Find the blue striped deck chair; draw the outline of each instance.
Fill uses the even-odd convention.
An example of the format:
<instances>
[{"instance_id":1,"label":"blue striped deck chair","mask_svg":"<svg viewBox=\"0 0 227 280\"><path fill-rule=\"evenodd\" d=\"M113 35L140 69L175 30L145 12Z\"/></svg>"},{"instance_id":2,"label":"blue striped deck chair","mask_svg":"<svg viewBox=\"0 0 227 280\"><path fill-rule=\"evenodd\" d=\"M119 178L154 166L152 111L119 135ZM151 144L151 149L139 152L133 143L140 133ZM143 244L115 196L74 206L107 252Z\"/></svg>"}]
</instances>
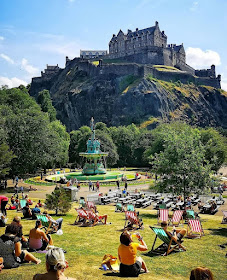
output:
<instances>
[{"instance_id":1,"label":"blue striped deck chair","mask_svg":"<svg viewBox=\"0 0 227 280\"><path fill-rule=\"evenodd\" d=\"M159 254L164 252L163 256L167 256L169 254L174 250L181 251L181 249L186 252L186 248L179 242L175 239L162 228L160 227L154 227L150 226L150 227L156 235L155 238L152 248L150 252L159 253ZM163 243L155 249L154 248L154 247L158 237Z\"/></svg>"},{"instance_id":2,"label":"blue striped deck chair","mask_svg":"<svg viewBox=\"0 0 227 280\"><path fill-rule=\"evenodd\" d=\"M52 223L50 222L46 216L47 215L41 214L36 214L37 220L40 220L42 224L42 228L44 228L47 234L49 231L53 232L53 228L52 230L51 227Z\"/></svg>"}]
</instances>

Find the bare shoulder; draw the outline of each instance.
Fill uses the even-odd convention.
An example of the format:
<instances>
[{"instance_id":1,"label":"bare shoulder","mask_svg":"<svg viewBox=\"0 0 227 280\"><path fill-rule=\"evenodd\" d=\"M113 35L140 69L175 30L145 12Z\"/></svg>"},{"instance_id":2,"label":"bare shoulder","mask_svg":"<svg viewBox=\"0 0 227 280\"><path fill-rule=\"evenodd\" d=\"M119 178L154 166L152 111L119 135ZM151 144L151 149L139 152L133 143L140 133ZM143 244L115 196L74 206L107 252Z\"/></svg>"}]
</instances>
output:
<instances>
[{"instance_id":1,"label":"bare shoulder","mask_svg":"<svg viewBox=\"0 0 227 280\"><path fill-rule=\"evenodd\" d=\"M43 274L37 274L33 276L33 280L47 280L48 278L47 277L47 273Z\"/></svg>"}]
</instances>

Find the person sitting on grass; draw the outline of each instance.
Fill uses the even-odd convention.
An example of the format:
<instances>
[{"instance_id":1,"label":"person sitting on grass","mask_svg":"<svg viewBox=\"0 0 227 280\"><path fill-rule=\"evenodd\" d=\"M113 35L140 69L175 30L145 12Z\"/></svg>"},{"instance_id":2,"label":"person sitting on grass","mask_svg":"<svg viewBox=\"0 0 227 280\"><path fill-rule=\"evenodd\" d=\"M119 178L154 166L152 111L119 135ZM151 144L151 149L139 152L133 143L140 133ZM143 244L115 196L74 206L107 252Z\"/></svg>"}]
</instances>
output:
<instances>
[{"instance_id":1,"label":"person sitting on grass","mask_svg":"<svg viewBox=\"0 0 227 280\"><path fill-rule=\"evenodd\" d=\"M51 222L54 230L57 231L61 230L62 225L63 221L63 218L58 218L60 219L55 220L46 212L48 211L44 211L43 214L46 215L47 219L48 217L49 222Z\"/></svg>"},{"instance_id":2,"label":"person sitting on grass","mask_svg":"<svg viewBox=\"0 0 227 280\"><path fill-rule=\"evenodd\" d=\"M29 206L29 204L27 201L26 204L23 208L23 217L26 218L31 218L32 216L32 212Z\"/></svg>"},{"instance_id":3,"label":"person sitting on grass","mask_svg":"<svg viewBox=\"0 0 227 280\"><path fill-rule=\"evenodd\" d=\"M182 239L186 233L186 229L182 228L184 229L176 229L174 225L173 227L173 231L171 232L168 231L168 226L166 221L163 221L161 224L161 226L167 234L171 234L169 235L173 236L174 239L179 242L182 242Z\"/></svg>"},{"instance_id":4,"label":"person sitting on grass","mask_svg":"<svg viewBox=\"0 0 227 280\"><path fill-rule=\"evenodd\" d=\"M191 271L190 280L214 280L212 272L207 268L203 267L196 267L198 268L194 269Z\"/></svg>"},{"instance_id":5,"label":"person sitting on grass","mask_svg":"<svg viewBox=\"0 0 227 280\"><path fill-rule=\"evenodd\" d=\"M120 235L120 240L121 244L118 248L118 256L121 263L120 264L120 272L121 276L126 277L137 277L141 271L141 267L143 269L146 274L148 270L145 263L141 257L137 257L136 255L138 250L141 251L146 251L148 248L145 242L139 233L136 234L136 236L141 243L141 244L133 242L131 234L127 231L125 231Z\"/></svg>"},{"instance_id":6,"label":"person sitting on grass","mask_svg":"<svg viewBox=\"0 0 227 280\"><path fill-rule=\"evenodd\" d=\"M22 239L17 236L18 230L17 225L12 223L6 227L5 234L3 234L0 238L1 242L0 243L0 255L3 256L4 260L4 264L5 268L10 268L17 267L21 263L28 262L32 262L36 264L42 263L40 259L38 259L26 250L22 250L21 240L19 239Z\"/></svg>"},{"instance_id":7,"label":"person sitting on grass","mask_svg":"<svg viewBox=\"0 0 227 280\"><path fill-rule=\"evenodd\" d=\"M29 249L42 250L40 251L45 250L48 245L53 245L53 241L50 235L48 234L47 234L41 230L42 224L40 220L37 220L34 228L30 230L29 239Z\"/></svg>"},{"instance_id":8,"label":"person sitting on grass","mask_svg":"<svg viewBox=\"0 0 227 280\"><path fill-rule=\"evenodd\" d=\"M23 232L23 228L20 222L21 222L21 218L19 216L15 216L11 224L12 225L14 225L17 229L17 237L19 237L22 245L22 247L26 248L28 247L27 245L28 239L24 237ZM10 229L12 227L9 227L9 231Z\"/></svg>"},{"instance_id":9,"label":"person sitting on grass","mask_svg":"<svg viewBox=\"0 0 227 280\"><path fill-rule=\"evenodd\" d=\"M59 248L56 247L49 250L48 251L46 255L46 265L47 273L42 274L38 274L34 275L33 280L76 280L75 278L67 277L64 274L65 269L68 268L68 264L65 258L63 250L60 248Z\"/></svg>"}]
</instances>

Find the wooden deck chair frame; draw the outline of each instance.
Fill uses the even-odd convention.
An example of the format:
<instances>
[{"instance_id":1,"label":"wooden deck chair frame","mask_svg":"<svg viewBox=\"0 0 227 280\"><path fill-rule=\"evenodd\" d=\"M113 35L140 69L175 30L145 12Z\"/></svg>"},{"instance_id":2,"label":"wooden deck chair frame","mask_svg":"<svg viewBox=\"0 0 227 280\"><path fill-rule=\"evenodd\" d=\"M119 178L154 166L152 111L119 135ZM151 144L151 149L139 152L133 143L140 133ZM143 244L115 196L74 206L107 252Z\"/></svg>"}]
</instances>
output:
<instances>
[{"instance_id":1,"label":"wooden deck chair frame","mask_svg":"<svg viewBox=\"0 0 227 280\"><path fill-rule=\"evenodd\" d=\"M49 232L53 232L55 230L52 227L52 222L48 220L49 219L45 216L47 215L41 214L36 214L37 220L40 220L42 224L42 228L44 228L47 235Z\"/></svg>"},{"instance_id":2,"label":"wooden deck chair frame","mask_svg":"<svg viewBox=\"0 0 227 280\"><path fill-rule=\"evenodd\" d=\"M84 226L88 224L88 218L87 214L85 210L80 208L75 208L75 211L76 209L78 215L74 223L74 225L82 225L80 226L84 225Z\"/></svg>"},{"instance_id":3,"label":"wooden deck chair frame","mask_svg":"<svg viewBox=\"0 0 227 280\"><path fill-rule=\"evenodd\" d=\"M127 227L128 230L133 229L141 229L143 225L143 223L138 217L136 212L134 211L125 211L125 220L124 229L126 229ZM138 227L134 227L134 225L136 226Z\"/></svg>"},{"instance_id":4,"label":"wooden deck chair frame","mask_svg":"<svg viewBox=\"0 0 227 280\"><path fill-rule=\"evenodd\" d=\"M192 239L197 238L201 238L204 234L204 233L201 222L199 221L201 220L195 219L189 219L188 222L187 232L187 236L185 237Z\"/></svg>"},{"instance_id":5,"label":"wooden deck chair frame","mask_svg":"<svg viewBox=\"0 0 227 280\"><path fill-rule=\"evenodd\" d=\"M222 210L223 214L223 218L221 224L227 224L227 210Z\"/></svg>"},{"instance_id":6,"label":"wooden deck chair frame","mask_svg":"<svg viewBox=\"0 0 227 280\"><path fill-rule=\"evenodd\" d=\"M156 235L153 243L152 248L150 251L151 252L160 254L160 250L158 253L158 249L162 248L164 243L165 244L168 246L167 251L166 248L164 254L161 255L165 256L168 256L171 252L175 250L180 251L181 248L184 251L186 251L186 248L179 242L175 239L174 239L172 235L166 232L165 231L163 228L159 227L154 227L150 226L150 227ZM163 243L156 248L154 249L155 244L157 240L158 237Z\"/></svg>"},{"instance_id":7,"label":"wooden deck chair frame","mask_svg":"<svg viewBox=\"0 0 227 280\"><path fill-rule=\"evenodd\" d=\"M159 209L158 212L158 225L159 225L164 221L166 221L168 225L168 220L169 220L168 215L168 209Z\"/></svg>"},{"instance_id":8,"label":"wooden deck chair frame","mask_svg":"<svg viewBox=\"0 0 227 280\"><path fill-rule=\"evenodd\" d=\"M103 218L101 218L95 213L94 213L92 209L88 209L90 210L86 210L86 213L88 218L88 222L90 226L93 226L99 223L104 224L103 222Z\"/></svg>"},{"instance_id":9,"label":"wooden deck chair frame","mask_svg":"<svg viewBox=\"0 0 227 280\"><path fill-rule=\"evenodd\" d=\"M173 214L173 217L171 219L169 224L174 226L178 226L181 222L183 225L183 212L185 211L181 210L175 210Z\"/></svg>"}]
</instances>

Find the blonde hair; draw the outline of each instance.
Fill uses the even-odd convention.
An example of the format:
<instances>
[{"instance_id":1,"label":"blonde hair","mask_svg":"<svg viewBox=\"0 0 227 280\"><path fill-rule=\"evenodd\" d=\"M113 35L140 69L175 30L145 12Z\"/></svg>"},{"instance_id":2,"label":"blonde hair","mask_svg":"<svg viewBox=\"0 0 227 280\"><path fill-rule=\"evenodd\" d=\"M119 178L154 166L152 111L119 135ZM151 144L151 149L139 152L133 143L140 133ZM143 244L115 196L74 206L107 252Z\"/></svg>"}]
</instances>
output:
<instances>
[{"instance_id":1,"label":"blonde hair","mask_svg":"<svg viewBox=\"0 0 227 280\"><path fill-rule=\"evenodd\" d=\"M66 265L64 253L62 249L56 247L49 250L48 251L46 255L46 261L49 265L50 266L50 270L53 270L58 271L63 269L66 268Z\"/></svg>"},{"instance_id":2,"label":"blonde hair","mask_svg":"<svg viewBox=\"0 0 227 280\"><path fill-rule=\"evenodd\" d=\"M196 268L191 271L190 280L214 280L212 272L207 268L205 267L198 267Z\"/></svg>"}]
</instances>

